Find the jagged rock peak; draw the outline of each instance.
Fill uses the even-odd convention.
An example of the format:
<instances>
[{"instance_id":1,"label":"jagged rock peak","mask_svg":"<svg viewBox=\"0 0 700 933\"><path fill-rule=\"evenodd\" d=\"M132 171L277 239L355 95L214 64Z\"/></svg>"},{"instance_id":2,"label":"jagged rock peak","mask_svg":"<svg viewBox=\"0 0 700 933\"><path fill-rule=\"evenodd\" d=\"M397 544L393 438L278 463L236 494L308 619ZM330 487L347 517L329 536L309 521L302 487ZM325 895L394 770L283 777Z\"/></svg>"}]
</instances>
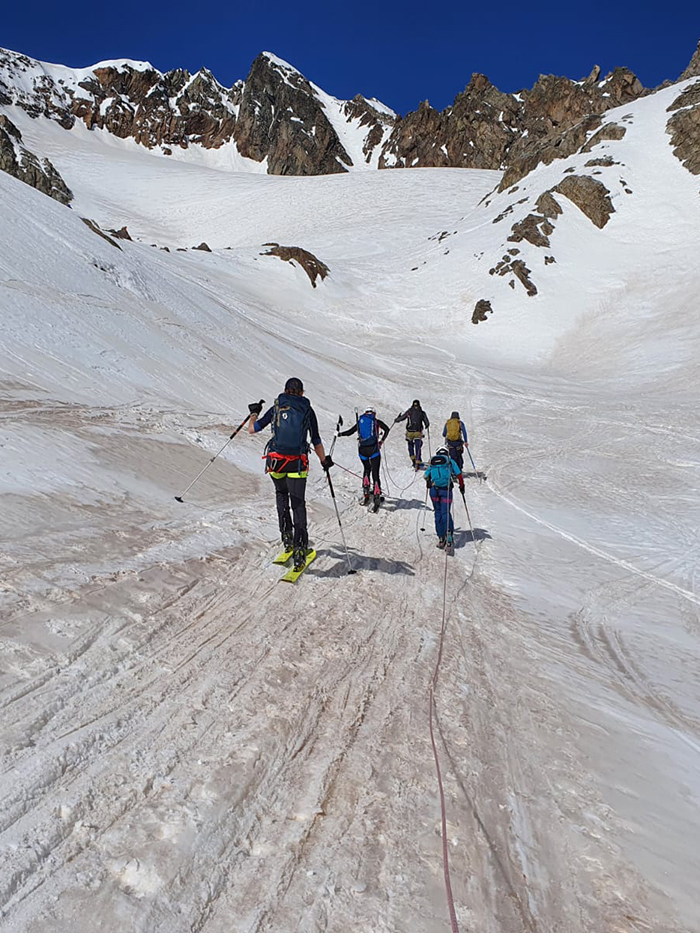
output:
<instances>
[{"instance_id":1,"label":"jagged rock peak","mask_svg":"<svg viewBox=\"0 0 700 933\"><path fill-rule=\"evenodd\" d=\"M680 76L679 81L695 77L700 77L700 41L694 54L688 66Z\"/></svg>"}]
</instances>

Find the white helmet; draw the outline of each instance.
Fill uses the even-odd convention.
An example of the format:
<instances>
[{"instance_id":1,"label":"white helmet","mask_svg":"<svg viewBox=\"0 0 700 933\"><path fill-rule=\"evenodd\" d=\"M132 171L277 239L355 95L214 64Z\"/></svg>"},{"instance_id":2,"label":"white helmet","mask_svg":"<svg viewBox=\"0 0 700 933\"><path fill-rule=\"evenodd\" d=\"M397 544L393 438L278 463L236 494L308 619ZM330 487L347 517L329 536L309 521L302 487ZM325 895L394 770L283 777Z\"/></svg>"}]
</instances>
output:
<instances>
[{"instance_id":1,"label":"white helmet","mask_svg":"<svg viewBox=\"0 0 700 933\"><path fill-rule=\"evenodd\" d=\"M436 451L436 455L442 455L449 456L449 452L447 447L442 446Z\"/></svg>"},{"instance_id":2,"label":"white helmet","mask_svg":"<svg viewBox=\"0 0 700 933\"><path fill-rule=\"evenodd\" d=\"M365 409L365 413L371 413L376 415L376 409L372 407L368 407Z\"/></svg>"}]
</instances>

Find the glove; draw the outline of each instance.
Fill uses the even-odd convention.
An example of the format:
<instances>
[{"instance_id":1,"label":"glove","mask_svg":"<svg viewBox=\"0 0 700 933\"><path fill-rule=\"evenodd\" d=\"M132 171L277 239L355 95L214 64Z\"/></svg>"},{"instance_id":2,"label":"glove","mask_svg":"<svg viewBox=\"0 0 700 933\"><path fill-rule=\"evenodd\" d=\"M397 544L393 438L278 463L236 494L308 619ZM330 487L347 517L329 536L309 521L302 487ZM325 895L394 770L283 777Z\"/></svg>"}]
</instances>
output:
<instances>
[{"instance_id":1,"label":"glove","mask_svg":"<svg viewBox=\"0 0 700 933\"><path fill-rule=\"evenodd\" d=\"M429 479L426 480L426 485L429 490L432 486L432 481Z\"/></svg>"},{"instance_id":2,"label":"glove","mask_svg":"<svg viewBox=\"0 0 700 933\"><path fill-rule=\"evenodd\" d=\"M464 493L465 488L463 476L461 474L458 478L458 482L459 488L462 493Z\"/></svg>"},{"instance_id":3,"label":"glove","mask_svg":"<svg viewBox=\"0 0 700 933\"><path fill-rule=\"evenodd\" d=\"M255 414L257 415L261 413L262 409L262 402L255 402L248 405L249 411L251 414Z\"/></svg>"},{"instance_id":4,"label":"glove","mask_svg":"<svg viewBox=\"0 0 700 933\"><path fill-rule=\"evenodd\" d=\"M334 465L334 463L330 455L327 455L321 463L321 465L324 471L328 472L330 468Z\"/></svg>"}]
</instances>

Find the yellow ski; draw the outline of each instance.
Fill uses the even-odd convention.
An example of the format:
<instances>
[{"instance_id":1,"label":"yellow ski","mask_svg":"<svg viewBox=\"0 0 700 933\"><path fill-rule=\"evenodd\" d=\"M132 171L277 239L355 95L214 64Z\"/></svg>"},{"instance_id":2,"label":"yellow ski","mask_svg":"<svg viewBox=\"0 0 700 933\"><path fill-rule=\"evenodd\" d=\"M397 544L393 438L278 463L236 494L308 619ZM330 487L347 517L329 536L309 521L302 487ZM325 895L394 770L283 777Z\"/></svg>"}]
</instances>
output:
<instances>
[{"instance_id":1,"label":"yellow ski","mask_svg":"<svg viewBox=\"0 0 700 933\"><path fill-rule=\"evenodd\" d=\"M317 556L316 551L312 549L308 549L304 566L299 570L290 569L281 579L284 582L295 583L299 577L310 564Z\"/></svg>"}]
</instances>

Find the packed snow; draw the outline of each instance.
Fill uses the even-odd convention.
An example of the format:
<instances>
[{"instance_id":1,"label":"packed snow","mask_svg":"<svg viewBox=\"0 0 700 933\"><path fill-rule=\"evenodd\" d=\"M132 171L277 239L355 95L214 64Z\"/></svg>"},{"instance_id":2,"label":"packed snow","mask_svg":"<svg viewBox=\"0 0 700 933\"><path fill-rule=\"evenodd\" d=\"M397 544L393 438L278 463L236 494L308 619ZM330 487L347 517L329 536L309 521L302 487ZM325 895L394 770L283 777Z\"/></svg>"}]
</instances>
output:
<instances>
[{"instance_id":1,"label":"packed snow","mask_svg":"<svg viewBox=\"0 0 700 933\"><path fill-rule=\"evenodd\" d=\"M512 193L495 194L499 173L430 169L358 173L322 178L279 178L163 159L133 145L8 111L30 149L51 159L77 197L70 210L0 173L0 491L4 531L0 574L2 735L0 925L10 933L117 931L440 931L450 928L443 873L440 805L428 723L428 691L438 655L445 588L446 631L435 699L452 886L459 929L487 933L629 931L697 933L700 818L700 591L698 587L700 323L697 316L700 211L696 181L673 156L665 132L666 108L681 88L669 88L610 115L629 115L626 137L595 148L621 164L599 169L616 211L601 231L563 197L550 252L518 243L540 292L533 298L489 272L537 197L591 157L575 156L536 170ZM432 451L453 408L467 424L474 461L465 489L475 540L456 496L457 549L452 559L437 551L422 478L410 470L401 425L393 428L384 448L386 504L375 516L358 505L354 440L338 439L332 475L355 576L349 576L332 500L316 462L309 480L310 527L318 558L294 588L281 583L271 482L262 474L262 438L240 433L179 504L174 499L225 442L253 399L273 400L290 374L302 377L329 447L337 419L371 403L389 423L417 397L431 418ZM308 249L331 268L314 290L302 268L265 254L268 241ZM82 224L81 216L132 235L117 248ZM494 314L474 327L471 312L482 296L493 300ZM191 250L204 239L214 252Z\"/></svg>"}]
</instances>

